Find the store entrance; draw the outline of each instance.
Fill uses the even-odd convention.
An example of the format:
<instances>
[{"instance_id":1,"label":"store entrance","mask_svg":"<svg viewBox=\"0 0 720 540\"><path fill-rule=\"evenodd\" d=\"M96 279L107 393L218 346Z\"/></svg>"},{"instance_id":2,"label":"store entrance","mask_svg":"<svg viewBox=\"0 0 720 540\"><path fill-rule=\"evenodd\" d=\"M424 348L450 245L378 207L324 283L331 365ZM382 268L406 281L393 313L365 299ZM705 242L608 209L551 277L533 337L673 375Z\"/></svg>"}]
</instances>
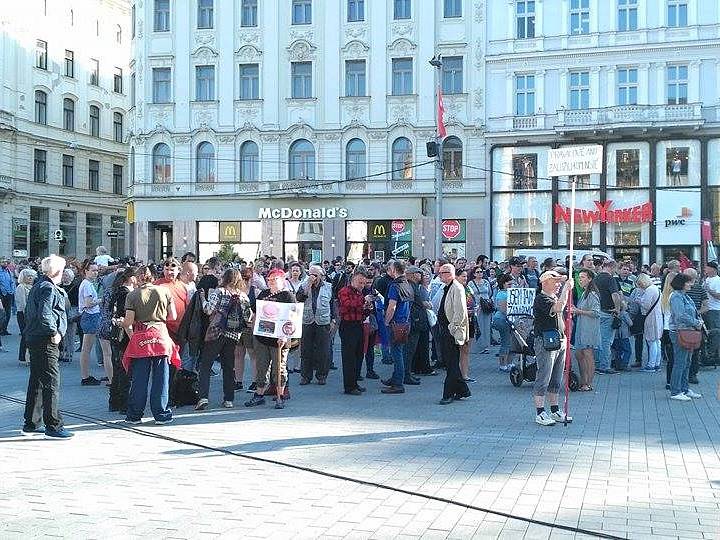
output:
<instances>
[{"instance_id":1,"label":"store entrance","mask_svg":"<svg viewBox=\"0 0 720 540\"><path fill-rule=\"evenodd\" d=\"M284 257L286 261L301 261L316 264L322 264L322 241L313 241L311 242L307 242L285 243L285 250Z\"/></svg>"},{"instance_id":2,"label":"store entrance","mask_svg":"<svg viewBox=\"0 0 720 540\"><path fill-rule=\"evenodd\" d=\"M148 259L157 262L161 261L173 255L173 227L172 222L150 222L148 229Z\"/></svg>"}]
</instances>

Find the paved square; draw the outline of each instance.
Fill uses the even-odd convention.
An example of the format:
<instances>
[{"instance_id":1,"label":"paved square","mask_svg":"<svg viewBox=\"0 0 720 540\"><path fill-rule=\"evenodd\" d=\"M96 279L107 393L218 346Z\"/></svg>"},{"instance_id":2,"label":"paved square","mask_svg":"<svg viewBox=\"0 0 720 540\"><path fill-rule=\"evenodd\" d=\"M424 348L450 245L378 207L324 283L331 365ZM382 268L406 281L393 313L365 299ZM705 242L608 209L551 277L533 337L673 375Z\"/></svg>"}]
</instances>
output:
<instances>
[{"instance_id":1,"label":"paved square","mask_svg":"<svg viewBox=\"0 0 720 540\"><path fill-rule=\"evenodd\" d=\"M64 421L77 435L70 441L48 441L40 436L21 436L22 405L0 398L0 538L359 538L475 538L534 539L588 536L460 506L466 505L624 538L720 538L720 408L715 391L720 370L701 371L699 389L706 397L686 404L668 401L663 376L635 373L597 377L595 392L570 395L573 425L545 428L535 425L529 385L514 389L505 374L496 372L494 355L473 355L471 372L477 378L470 401L437 406L443 377L425 377L420 387L407 387L404 395L380 395L378 381L366 381L368 393L358 397L341 395L339 372L333 372L327 386L297 386L297 375L291 376L292 397L285 410L241 407L248 394L238 392L235 410L220 409L220 377L212 378L211 410L196 414L189 406L176 410L175 423L160 427L148 420L135 431L94 423L67 414ZM62 367L61 409L121 425L121 417L108 411L105 387L80 387L77 360ZM2 339L9 352L0 354L0 394L24 401L28 370L16 364L17 336ZM239 454L281 462L413 492L409 494L246 458ZM136 431L163 435L192 444L142 435ZM449 499L461 505L439 502L426 496ZM387 375L390 367L379 365L380 375Z\"/></svg>"}]
</instances>

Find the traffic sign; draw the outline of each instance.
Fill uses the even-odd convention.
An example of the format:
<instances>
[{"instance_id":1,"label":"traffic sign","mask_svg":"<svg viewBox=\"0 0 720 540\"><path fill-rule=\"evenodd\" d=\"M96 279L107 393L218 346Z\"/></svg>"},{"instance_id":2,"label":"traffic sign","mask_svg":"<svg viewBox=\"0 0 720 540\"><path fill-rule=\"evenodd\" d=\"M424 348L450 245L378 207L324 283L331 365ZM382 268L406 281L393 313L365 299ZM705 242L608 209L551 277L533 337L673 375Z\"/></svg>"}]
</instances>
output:
<instances>
[{"instance_id":1,"label":"traffic sign","mask_svg":"<svg viewBox=\"0 0 720 540\"><path fill-rule=\"evenodd\" d=\"M393 220L391 224L391 228L393 232L398 233L402 233L405 229L405 222L402 220Z\"/></svg>"},{"instance_id":2,"label":"traffic sign","mask_svg":"<svg viewBox=\"0 0 720 540\"><path fill-rule=\"evenodd\" d=\"M456 238L460 235L461 231L461 226L458 220L451 219L447 220L444 220L442 226L442 234L443 238L448 240L452 240Z\"/></svg>"}]
</instances>

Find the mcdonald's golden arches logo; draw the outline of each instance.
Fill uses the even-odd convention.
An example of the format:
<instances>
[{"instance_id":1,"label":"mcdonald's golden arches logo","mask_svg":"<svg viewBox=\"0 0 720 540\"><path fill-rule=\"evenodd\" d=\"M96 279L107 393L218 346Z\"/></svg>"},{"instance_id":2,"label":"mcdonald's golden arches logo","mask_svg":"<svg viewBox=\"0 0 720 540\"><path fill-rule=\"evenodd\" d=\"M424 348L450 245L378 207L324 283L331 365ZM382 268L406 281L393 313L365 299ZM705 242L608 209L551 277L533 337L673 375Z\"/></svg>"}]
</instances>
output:
<instances>
[{"instance_id":1,"label":"mcdonald's golden arches logo","mask_svg":"<svg viewBox=\"0 0 720 540\"><path fill-rule=\"evenodd\" d=\"M240 231L241 227L239 222L219 222L219 242L240 242Z\"/></svg>"},{"instance_id":2,"label":"mcdonald's golden arches logo","mask_svg":"<svg viewBox=\"0 0 720 540\"><path fill-rule=\"evenodd\" d=\"M379 237L383 237L387 234L385 226L382 224L375 224L372 232L373 236Z\"/></svg>"}]
</instances>

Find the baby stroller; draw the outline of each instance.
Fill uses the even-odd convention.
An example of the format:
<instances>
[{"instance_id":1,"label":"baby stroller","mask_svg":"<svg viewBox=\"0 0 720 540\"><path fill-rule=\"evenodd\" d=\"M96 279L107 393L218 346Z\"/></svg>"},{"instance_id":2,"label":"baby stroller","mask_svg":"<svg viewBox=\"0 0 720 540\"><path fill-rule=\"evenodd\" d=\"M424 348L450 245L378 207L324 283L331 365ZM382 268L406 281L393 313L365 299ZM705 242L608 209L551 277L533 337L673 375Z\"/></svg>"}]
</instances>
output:
<instances>
[{"instance_id":1,"label":"baby stroller","mask_svg":"<svg viewBox=\"0 0 720 540\"><path fill-rule=\"evenodd\" d=\"M519 366L514 366L509 373L510 380L514 387L518 387L522 386L523 382L534 382L537 374L537 365L535 360L533 324L533 317L524 314L523 316L515 317L515 321L508 319L511 329L511 343L510 352L520 355ZM579 387L579 380L576 374L571 369L570 374L569 387L570 391L576 391Z\"/></svg>"}]
</instances>

